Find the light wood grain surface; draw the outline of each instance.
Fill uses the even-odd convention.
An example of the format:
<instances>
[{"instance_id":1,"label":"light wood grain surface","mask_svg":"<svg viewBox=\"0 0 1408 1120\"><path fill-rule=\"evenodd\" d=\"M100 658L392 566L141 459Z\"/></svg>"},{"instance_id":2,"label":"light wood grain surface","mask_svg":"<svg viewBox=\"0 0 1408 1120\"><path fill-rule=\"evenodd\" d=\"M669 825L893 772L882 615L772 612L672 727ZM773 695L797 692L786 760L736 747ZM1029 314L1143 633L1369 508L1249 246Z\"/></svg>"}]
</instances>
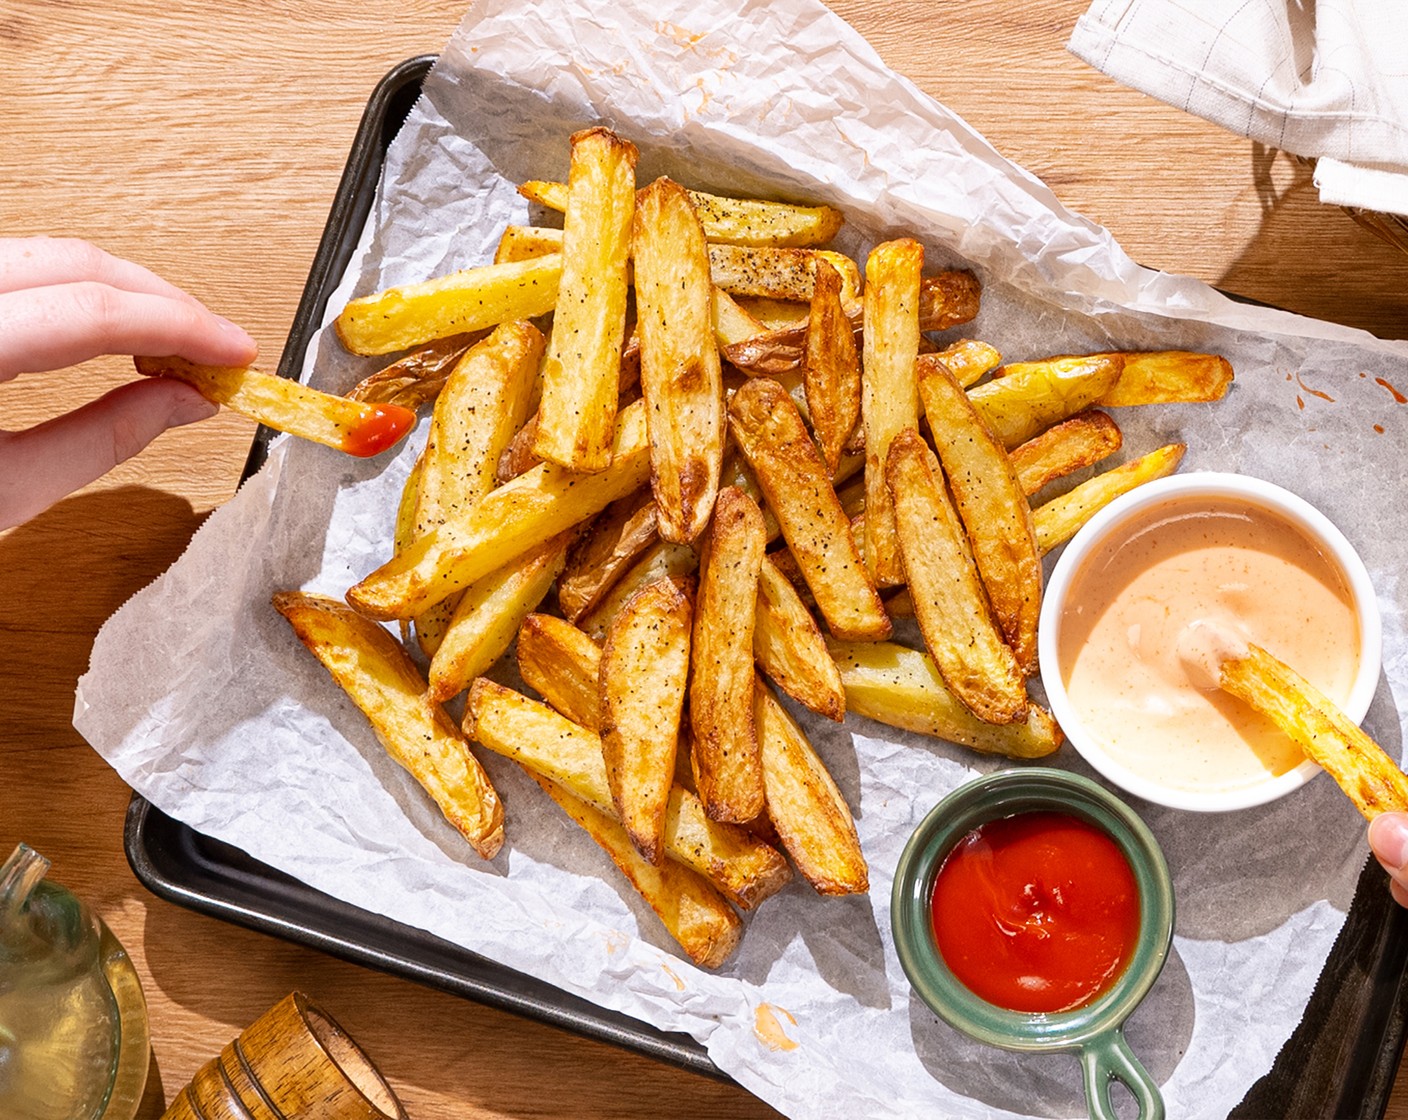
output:
<instances>
[{"instance_id":1,"label":"light wood grain surface","mask_svg":"<svg viewBox=\"0 0 1408 1120\"><path fill-rule=\"evenodd\" d=\"M295 987L325 1005L373 1055L415 1117L760 1117L774 1114L741 1090L199 916L151 897L127 869L120 843L128 790L71 728L73 688L101 622L176 558L203 517L233 493L253 428L237 416L228 415L172 433L98 483L0 540L0 849L23 839L54 859L53 876L91 900L134 955L150 1004L157 1071L167 1099L247 1023ZM396 61L440 48L463 13L464 0L362 0L358 3L234 0L215 6L180 0L11 0L0 6L0 233L77 234L154 269L251 330L272 364L281 349L360 113L373 84ZM1188 273L1245 295L1396 338L1408 337L1408 260L1317 201L1305 170L1220 130L1116 85L1063 50L1082 1L840 0L834 5L896 69L957 110L1001 150L1045 179L1068 205L1111 228L1133 256L1148 266ZM17 429L58 414L128 379L130 363L114 359L0 386L0 428ZM1408 1088L1401 1079L1388 1115L1408 1118Z\"/></svg>"}]
</instances>

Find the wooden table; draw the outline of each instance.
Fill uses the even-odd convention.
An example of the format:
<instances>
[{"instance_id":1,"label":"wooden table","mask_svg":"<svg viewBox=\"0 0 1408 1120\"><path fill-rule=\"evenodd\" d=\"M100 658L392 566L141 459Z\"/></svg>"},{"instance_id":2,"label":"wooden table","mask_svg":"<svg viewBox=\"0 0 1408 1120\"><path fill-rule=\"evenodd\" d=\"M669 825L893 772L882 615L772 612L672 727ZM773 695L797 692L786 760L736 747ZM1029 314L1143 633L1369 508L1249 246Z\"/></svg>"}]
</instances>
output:
<instances>
[{"instance_id":1,"label":"wooden table","mask_svg":"<svg viewBox=\"0 0 1408 1120\"><path fill-rule=\"evenodd\" d=\"M247 421L229 414L164 436L145 454L0 541L0 849L24 839L54 860L53 876L92 901L134 956L149 1000L160 1089L168 1099L239 1030L292 988L305 989L337 1016L383 1068L414 1117L748 1117L774 1114L743 1091L208 919L153 898L131 876L120 843L128 790L70 727L73 690L98 627L124 600L174 561L203 517L233 493L252 432ZM463 13L465 0L363 0L355 5L230 1L218 6L151 0L10 0L0 11L0 57L6 58L0 136L0 231L80 235L154 269L252 330L272 364L281 349L359 115L370 90L390 64L441 47ZM1311 315L1408 338L1408 258L1376 241L1337 210L1320 206L1306 172L1212 126L1116 85L1063 50L1083 0L1045 0L1019 5L990 0L839 0L835 5L894 67L961 113L1002 151L1044 178L1071 207L1110 227L1137 260ZM117 358L0 387L0 428L18 429L66 410L127 379L131 364ZM1388 1115L1408 1118L1408 1085L1401 1078Z\"/></svg>"}]
</instances>

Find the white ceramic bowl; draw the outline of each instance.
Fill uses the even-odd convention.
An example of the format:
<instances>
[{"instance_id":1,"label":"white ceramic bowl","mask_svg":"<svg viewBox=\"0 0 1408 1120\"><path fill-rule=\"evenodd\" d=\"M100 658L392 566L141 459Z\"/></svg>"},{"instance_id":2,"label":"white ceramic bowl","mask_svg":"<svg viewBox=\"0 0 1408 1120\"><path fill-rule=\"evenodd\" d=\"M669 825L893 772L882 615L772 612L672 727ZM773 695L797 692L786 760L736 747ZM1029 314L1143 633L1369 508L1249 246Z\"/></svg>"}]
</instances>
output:
<instances>
[{"instance_id":1,"label":"white ceramic bowl","mask_svg":"<svg viewBox=\"0 0 1408 1120\"><path fill-rule=\"evenodd\" d=\"M1376 691L1381 668L1382 624L1376 597L1363 562L1341 532L1324 515L1300 497L1276 485L1247 476L1216 472L1192 472L1150 482L1124 495L1096 514L1067 544L1054 569L1046 589L1039 624L1039 656L1042 679L1053 714L1073 747L1104 777L1134 795L1159 804L1185 810L1216 812L1245 808L1274 800L1302 786L1321 769L1309 760L1284 773L1241 788L1198 791L1164 785L1129 769L1104 748L1074 709L1066 691L1058 655L1063 606L1073 582L1092 553L1119 536L1151 509L1168 503L1202 497L1212 500L1236 500L1274 512L1301 530L1341 572L1358 618L1360 635L1359 667L1344 710L1356 723L1364 718Z\"/></svg>"}]
</instances>

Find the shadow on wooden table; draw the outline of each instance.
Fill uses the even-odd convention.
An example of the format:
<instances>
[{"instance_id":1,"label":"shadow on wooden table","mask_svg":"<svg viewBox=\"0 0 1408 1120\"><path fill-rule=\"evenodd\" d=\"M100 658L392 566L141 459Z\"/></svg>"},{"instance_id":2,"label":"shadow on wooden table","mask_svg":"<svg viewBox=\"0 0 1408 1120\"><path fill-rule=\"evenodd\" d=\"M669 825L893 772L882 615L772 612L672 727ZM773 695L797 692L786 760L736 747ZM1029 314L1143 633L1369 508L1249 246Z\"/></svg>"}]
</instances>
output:
<instances>
[{"instance_id":1,"label":"shadow on wooden table","mask_svg":"<svg viewBox=\"0 0 1408 1120\"><path fill-rule=\"evenodd\" d=\"M1219 288L1297 312L1368 329L1376 324L1385 338L1408 338L1408 300L1401 295L1408 290L1408 255L1379 239L1336 208L1328 216L1313 183L1311 168L1288 154L1254 144L1251 148L1252 173L1246 191L1255 193L1262 210L1261 229L1215 283ZM1337 229L1338 237L1316 239L1311 252L1305 236L1307 228ZM1398 283L1385 285L1384 274L1398 277Z\"/></svg>"}]
</instances>

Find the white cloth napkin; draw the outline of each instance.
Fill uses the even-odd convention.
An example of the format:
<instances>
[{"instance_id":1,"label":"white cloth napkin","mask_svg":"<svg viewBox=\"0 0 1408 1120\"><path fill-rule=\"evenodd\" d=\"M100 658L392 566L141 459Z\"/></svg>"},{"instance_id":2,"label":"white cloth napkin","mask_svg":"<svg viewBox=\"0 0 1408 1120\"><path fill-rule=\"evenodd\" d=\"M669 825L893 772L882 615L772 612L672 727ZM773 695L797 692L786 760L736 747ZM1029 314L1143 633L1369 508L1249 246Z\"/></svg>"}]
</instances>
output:
<instances>
[{"instance_id":1,"label":"white cloth napkin","mask_svg":"<svg viewBox=\"0 0 1408 1120\"><path fill-rule=\"evenodd\" d=\"M1119 81L1261 143L1320 161L1315 179L1323 202L1408 215L1408 2L1398 0L1096 0L1075 27L1068 48L1079 57Z\"/></svg>"}]
</instances>

